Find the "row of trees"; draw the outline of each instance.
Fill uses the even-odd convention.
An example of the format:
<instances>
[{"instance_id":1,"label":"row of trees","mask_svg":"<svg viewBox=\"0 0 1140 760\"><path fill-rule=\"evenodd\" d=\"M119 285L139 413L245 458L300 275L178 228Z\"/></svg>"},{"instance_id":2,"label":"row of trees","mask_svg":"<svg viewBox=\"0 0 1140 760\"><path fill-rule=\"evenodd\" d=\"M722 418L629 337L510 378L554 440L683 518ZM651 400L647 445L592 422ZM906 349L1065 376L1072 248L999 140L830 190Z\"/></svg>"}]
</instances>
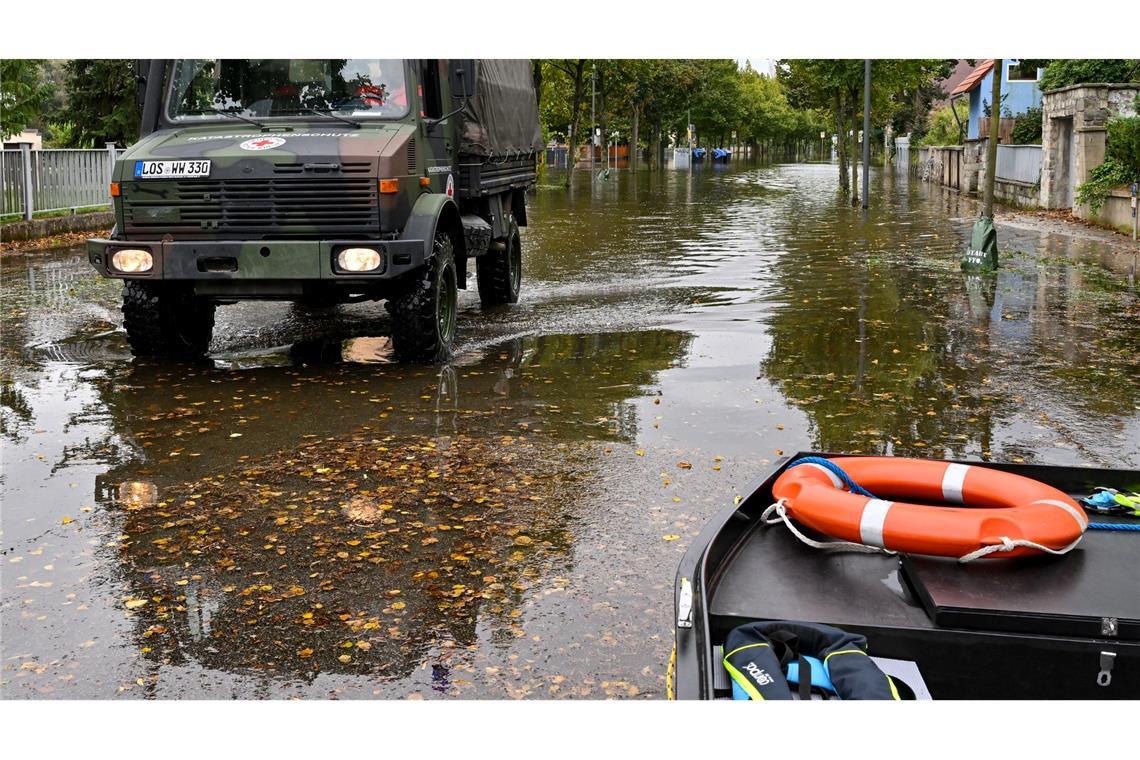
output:
<instances>
[{"instance_id":1,"label":"row of trees","mask_svg":"<svg viewBox=\"0 0 1140 760\"><path fill-rule=\"evenodd\" d=\"M545 138L567 142L571 165L576 159L579 145L589 143L591 98L594 102L595 126L604 137L631 144L631 168L638 168L640 147L646 146L651 166L662 166L668 141L685 142L688 122L695 126L697 143L709 146L750 145L759 150L788 152L805 145L818 144L820 130L828 131L823 111L812 107L795 107L789 102L782 83L732 59L550 59L534 61L533 68Z\"/></svg>"},{"instance_id":2,"label":"row of trees","mask_svg":"<svg viewBox=\"0 0 1140 760\"><path fill-rule=\"evenodd\" d=\"M777 76L786 89L789 102L793 107L818 109L826 112L832 130L838 135L837 152L840 189L851 196L852 204L858 200L856 161L858 136L861 130L864 96L864 61L850 59L799 59L778 61ZM897 132L910 131L910 127L925 120L931 102L944 94L936 83L949 75L957 61L947 59L875 59L872 64L871 93L872 124L880 128L889 125Z\"/></svg>"}]
</instances>

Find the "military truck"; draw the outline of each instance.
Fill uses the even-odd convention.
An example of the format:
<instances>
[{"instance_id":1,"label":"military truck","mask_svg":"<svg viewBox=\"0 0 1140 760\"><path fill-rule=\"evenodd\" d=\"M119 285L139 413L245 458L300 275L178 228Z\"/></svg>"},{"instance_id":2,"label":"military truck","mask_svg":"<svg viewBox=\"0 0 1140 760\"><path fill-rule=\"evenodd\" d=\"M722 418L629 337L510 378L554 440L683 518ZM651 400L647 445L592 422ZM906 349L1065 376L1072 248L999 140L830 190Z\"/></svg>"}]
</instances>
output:
<instances>
[{"instance_id":1,"label":"military truck","mask_svg":"<svg viewBox=\"0 0 1140 760\"><path fill-rule=\"evenodd\" d=\"M109 238L88 240L89 261L102 275L123 280L124 325L133 354L140 356L202 355L209 348L216 306L253 298L323 306L369 300L386 300L395 354L411 361L436 361L448 355L455 337L457 289L465 289L472 261L483 306L515 303L519 296L522 262L519 228L526 225L526 191L536 180L536 158L542 144L530 63L523 60L449 60L343 59L329 60L197 59L137 61L142 138L116 162L112 179L115 225Z\"/></svg>"}]
</instances>

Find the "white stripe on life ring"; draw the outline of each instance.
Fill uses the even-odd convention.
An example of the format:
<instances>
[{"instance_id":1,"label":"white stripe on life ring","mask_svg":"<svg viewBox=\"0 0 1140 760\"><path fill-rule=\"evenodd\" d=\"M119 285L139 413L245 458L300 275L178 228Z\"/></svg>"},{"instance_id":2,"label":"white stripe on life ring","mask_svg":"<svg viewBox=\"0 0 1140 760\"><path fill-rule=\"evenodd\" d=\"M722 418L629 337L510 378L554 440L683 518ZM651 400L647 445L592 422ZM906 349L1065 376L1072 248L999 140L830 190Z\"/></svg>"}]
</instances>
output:
<instances>
[{"instance_id":1,"label":"white stripe on life ring","mask_svg":"<svg viewBox=\"0 0 1140 760\"><path fill-rule=\"evenodd\" d=\"M833 472L827 468L819 464L812 462L807 462L800 466L808 466L813 467L825 473L831 481L833 485L836 489L843 490L845 487L842 480Z\"/></svg>"},{"instance_id":2,"label":"white stripe on life ring","mask_svg":"<svg viewBox=\"0 0 1140 760\"><path fill-rule=\"evenodd\" d=\"M1046 504L1059 507L1063 509L1075 518L1083 533L1087 528L1087 519L1084 514L1070 505L1058 500L1050 499L1042 499L1030 503L1035 504Z\"/></svg>"},{"instance_id":3,"label":"white stripe on life ring","mask_svg":"<svg viewBox=\"0 0 1140 760\"><path fill-rule=\"evenodd\" d=\"M869 499L865 505L860 519L860 539L862 543L882 548L887 548L884 543L883 534L885 520L888 512L893 505L893 502L877 499Z\"/></svg>"},{"instance_id":4,"label":"white stripe on life ring","mask_svg":"<svg viewBox=\"0 0 1140 760\"><path fill-rule=\"evenodd\" d=\"M965 477L970 468L965 464L949 463L945 472L942 483L943 501L959 504L964 503L963 488Z\"/></svg>"}]
</instances>

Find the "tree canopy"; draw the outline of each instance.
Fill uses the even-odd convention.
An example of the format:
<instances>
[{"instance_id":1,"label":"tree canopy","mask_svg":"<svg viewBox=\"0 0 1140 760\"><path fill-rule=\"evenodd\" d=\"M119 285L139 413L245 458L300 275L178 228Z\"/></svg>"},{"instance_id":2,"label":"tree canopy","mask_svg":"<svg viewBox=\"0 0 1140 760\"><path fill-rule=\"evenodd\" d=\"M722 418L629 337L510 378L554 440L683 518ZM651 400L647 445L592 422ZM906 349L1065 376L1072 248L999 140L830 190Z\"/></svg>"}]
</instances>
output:
<instances>
[{"instance_id":1,"label":"tree canopy","mask_svg":"<svg viewBox=\"0 0 1140 760\"><path fill-rule=\"evenodd\" d=\"M1045 91L1053 90L1077 84L1090 83L1127 83L1140 82L1140 59L1054 59L1047 62L1039 82L1039 87Z\"/></svg>"},{"instance_id":2,"label":"tree canopy","mask_svg":"<svg viewBox=\"0 0 1140 760\"><path fill-rule=\"evenodd\" d=\"M122 145L133 143L138 137L139 115L136 103L136 86L132 61L120 59L76 59L68 62L66 66L69 101L64 113L66 120L72 123L71 139L74 146L89 145L101 146L108 141Z\"/></svg>"},{"instance_id":3,"label":"tree canopy","mask_svg":"<svg viewBox=\"0 0 1140 760\"><path fill-rule=\"evenodd\" d=\"M0 131L4 139L19 133L32 124L40 115L51 94L51 89L41 80L41 69L44 61L33 59L3 59L0 63Z\"/></svg>"}]
</instances>

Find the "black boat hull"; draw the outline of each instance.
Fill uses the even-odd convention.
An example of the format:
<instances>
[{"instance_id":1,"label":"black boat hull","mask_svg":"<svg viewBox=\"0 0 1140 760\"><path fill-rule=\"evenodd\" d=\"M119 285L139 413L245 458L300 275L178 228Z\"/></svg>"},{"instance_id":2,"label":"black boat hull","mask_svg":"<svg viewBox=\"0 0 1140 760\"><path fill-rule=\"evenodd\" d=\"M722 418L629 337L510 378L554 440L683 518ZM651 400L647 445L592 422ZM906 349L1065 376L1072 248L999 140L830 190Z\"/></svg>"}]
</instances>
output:
<instances>
[{"instance_id":1,"label":"black boat hull","mask_svg":"<svg viewBox=\"0 0 1140 760\"><path fill-rule=\"evenodd\" d=\"M803 451L782 459L751 485L743 502L718 514L699 534L680 564L675 584L676 642L675 694L678 699L708 699L728 697L714 651L733 627L759 619L794 619L837 626L866 636L873 656L914 661L934 699L1140 699L1140 598L1136 586L1140 534L1089 532L1075 551L1064 557L987 560L965 567L943 560L817 551L797 542L782 526L763 526L758 517L772 501L771 486L788 464L802 456L834 456ZM967 462L1025 475L1077 496L1090 493L1096 485L1140 491L1140 471ZM966 599L972 589L999 588L991 596L1031 589L1036 578L1045 579L1055 594L1043 594L1045 612L1002 609L1008 598L942 606L953 594L958 577ZM686 581L691 592L691 608L686 615L681 604ZM1107 686L1101 673L1107 662L1111 668ZM994 573L1005 573L995 585Z\"/></svg>"}]
</instances>

